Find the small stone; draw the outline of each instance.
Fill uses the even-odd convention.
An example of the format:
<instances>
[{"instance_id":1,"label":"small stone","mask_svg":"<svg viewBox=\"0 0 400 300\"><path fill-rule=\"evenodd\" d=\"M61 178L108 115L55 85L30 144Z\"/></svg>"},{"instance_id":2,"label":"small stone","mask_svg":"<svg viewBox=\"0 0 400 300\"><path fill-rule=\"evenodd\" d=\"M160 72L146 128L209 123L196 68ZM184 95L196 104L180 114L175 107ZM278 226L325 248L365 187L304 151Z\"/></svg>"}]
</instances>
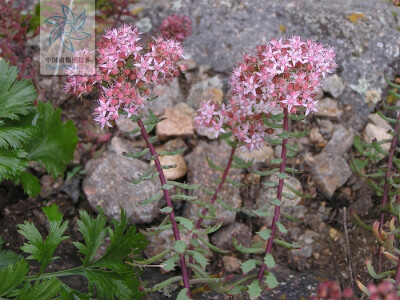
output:
<instances>
[{"instance_id":1,"label":"small stone","mask_svg":"<svg viewBox=\"0 0 400 300\"><path fill-rule=\"evenodd\" d=\"M43 198L48 198L52 195L56 193L62 188L63 184L63 180L61 177L56 179L52 178L54 177L50 175L45 175L41 178L40 185L41 183L41 187L40 196Z\"/></svg>"},{"instance_id":2,"label":"small stone","mask_svg":"<svg viewBox=\"0 0 400 300\"><path fill-rule=\"evenodd\" d=\"M164 156L160 155L159 158L161 165L176 165L176 167L174 168L164 169L164 174L166 179L169 180L173 180L178 179L186 175L187 170L187 166L185 161L182 155L178 154L179 155L168 156Z\"/></svg>"},{"instance_id":3,"label":"small stone","mask_svg":"<svg viewBox=\"0 0 400 300\"><path fill-rule=\"evenodd\" d=\"M272 147L268 144L264 144L260 149L250 151L244 148L240 148L236 153L237 156L242 159L246 161L254 160L252 161L255 163L267 163L274 159L274 151Z\"/></svg>"},{"instance_id":4,"label":"small stone","mask_svg":"<svg viewBox=\"0 0 400 300\"><path fill-rule=\"evenodd\" d=\"M80 186L81 178L78 176L73 176L71 179L65 180L64 184L62 188L62 191L66 193L72 199L72 203L76 204L78 202L80 194Z\"/></svg>"},{"instance_id":5,"label":"small stone","mask_svg":"<svg viewBox=\"0 0 400 300\"><path fill-rule=\"evenodd\" d=\"M132 131L138 128L138 124L129 119L124 117L119 117L121 118L116 119L116 124L118 129L122 132L127 133ZM140 135L140 132L139 132L134 135L136 136Z\"/></svg>"},{"instance_id":6,"label":"small stone","mask_svg":"<svg viewBox=\"0 0 400 300\"><path fill-rule=\"evenodd\" d=\"M372 143L372 141L376 139L378 142L384 140L392 140L393 137L389 134L385 128L379 127L371 123L368 123L363 132L364 140L368 143ZM388 151L389 151L390 147L390 142L388 142L380 145L383 150Z\"/></svg>"},{"instance_id":7,"label":"small stone","mask_svg":"<svg viewBox=\"0 0 400 300\"><path fill-rule=\"evenodd\" d=\"M189 184L201 184L203 189L190 190L189 195L198 197L198 201L206 203L210 203L212 197L203 191L205 189L215 191L218 185L216 181L221 179L221 173L210 167L206 159L206 155L215 164L224 167L226 166L231 148L225 142L220 142L207 143L201 140L190 154L185 157L188 167L187 180ZM225 182L218 196L219 199L234 208L240 208L242 203L239 188L234 186L230 182ZM218 203L214 203L217 219L205 220L203 222L209 225L214 225L221 221L225 225L232 224L235 220L236 212L225 209ZM187 202L183 213L185 217L192 220L197 219L202 207L196 204ZM228 175L230 179L240 183L241 178L240 176L241 170L233 168L231 168Z\"/></svg>"},{"instance_id":8,"label":"small stone","mask_svg":"<svg viewBox=\"0 0 400 300\"><path fill-rule=\"evenodd\" d=\"M345 87L341 78L336 74L333 75L325 78L322 82L322 87L324 91L329 93L335 98L336 98L342 94L345 88Z\"/></svg>"},{"instance_id":9,"label":"small stone","mask_svg":"<svg viewBox=\"0 0 400 300\"><path fill-rule=\"evenodd\" d=\"M349 129L348 129L341 125L338 125L335 129L335 130L331 139L328 143L323 150L325 152L334 154L338 155L342 155L346 153L352 148L353 144L354 136L354 132L351 128Z\"/></svg>"},{"instance_id":10,"label":"small stone","mask_svg":"<svg viewBox=\"0 0 400 300\"><path fill-rule=\"evenodd\" d=\"M325 141L323 137L319 131L318 128L312 128L310 132L310 135L309 135L311 142L318 143L323 142Z\"/></svg>"},{"instance_id":11,"label":"small stone","mask_svg":"<svg viewBox=\"0 0 400 300\"><path fill-rule=\"evenodd\" d=\"M176 138L167 142L161 146L156 147L157 152L162 151L175 151L183 148L187 148L187 146L184 141L180 138Z\"/></svg>"},{"instance_id":12,"label":"small stone","mask_svg":"<svg viewBox=\"0 0 400 300\"><path fill-rule=\"evenodd\" d=\"M163 115L166 119L156 125L156 132L160 140L164 140L169 137L174 136L182 137L189 136L194 134L193 118L187 114L184 113L176 106L172 108L166 108Z\"/></svg>"},{"instance_id":13,"label":"small stone","mask_svg":"<svg viewBox=\"0 0 400 300\"><path fill-rule=\"evenodd\" d=\"M188 100L189 105L198 109L202 104L204 102L211 100L217 103L221 104L223 99L224 94L222 89L223 85L222 81L219 76L215 76L204 80L193 83L189 93Z\"/></svg>"},{"instance_id":14,"label":"small stone","mask_svg":"<svg viewBox=\"0 0 400 300\"><path fill-rule=\"evenodd\" d=\"M211 242L216 246L222 249L227 250L232 250L233 248L232 238L235 238L239 244L243 244L241 245L248 247L251 245L251 241L252 237L250 228L246 225L241 223L234 223L225 227L224 227L215 233L211 236Z\"/></svg>"},{"instance_id":15,"label":"small stone","mask_svg":"<svg viewBox=\"0 0 400 300\"><path fill-rule=\"evenodd\" d=\"M317 121L319 125L319 129L322 134L326 137L330 137L333 131L333 126L332 122L328 119L317 119Z\"/></svg>"},{"instance_id":16,"label":"small stone","mask_svg":"<svg viewBox=\"0 0 400 300\"><path fill-rule=\"evenodd\" d=\"M138 184L133 184L126 181L125 178L136 178L148 170L149 165L141 160L122 156L123 155L116 155L114 151L109 150L103 154L100 158L90 160L85 167L87 174L83 184L83 190L90 204L94 208L100 206L108 217L113 218L119 218L121 208L126 210L128 219L132 223L151 223L159 213L160 204L162 200L155 201L145 205L139 204L144 200L152 196L158 192L160 188L159 179L146 180Z\"/></svg>"},{"instance_id":17,"label":"small stone","mask_svg":"<svg viewBox=\"0 0 400 300\"><path fill-rule=\"evenodd\" d=\"M386 130L386 131L393 130L392 126L389 123L389 122L383 119L376 113L372 114L371 113L368 117L369 120L375 125Z\"/></svg>"},{"instance_id":18,"label":"small stone","mask_svg":"<svg viewBox=\"0 0 400 300\"><path fill-rule=\"evenodd\" d=\"M225 271L229 273L238 272L240 272L241 268L241 265L242 261L236 257L232 256L223 256L222 259Z\"/></svg>"},{"instance_id":19,"label":"small stone","mask_svg":"<svg viewBox=\"0 0 400 300\"><path fill-rule=\"evenodd\" d=\"M341 187L349 178L352 174L352 173L345 159L338 155L331 153L323 152L315 156L310 154L305 157L305 161L307 165L311 168L312 177L317 186L322 193L328 198L332 197L337 188Z\"/></svg>"},{"instance_id":20,"label":"small stone","mask_svg":"<svg viewBox=\"0 0 400 300\"><path fill-rule=\"evenodd\" d=\"M149 244L144 252L144 253L147 258L150 258L161 253L162 252L167 249L174 248L175 242L174 234L172 230L165 230L160 233L149 237L148 236ZM180 232L180 236L182 241L184 241L188 246L190 240L193 234L191 233ZM199 239L200 247L206 250L205 255L207 257L212 257L213 254ZM209 240L208 235L204 234L200 236L200 237L208 242ZM172 256L173 252L165 256L166 259Z\"/></svg>"},{"instance_id":21,"label":"small stone","mask_svg":"<svg viewBox=\"0 0 400 300\"><path fill-rule=\"evenodd\" d=\"M326 97L319 101L317 107L317 112L314 112L315 116L319 117L338 118L340 115L340 111L337 104L337 101L334 99Z\"/></svg>"},{"instance_id":22,"label":"small stone","mask_svg":"<svg viewBox=\"0 0 400 300\"><path fill-rule=\"evenodd\" d=\"M299 249L295 249L291 250L291 255L293 256L297 256L303 258L308 258L312 256L315 251L314 252L313 246L316 241L319 237L320 236L318 233L311 230L306 230L304 234L300 235L296 243L300 245L302 247Z\"/></svg>"},{"instance_id":23,"label":"small stone","mask_svg":"<svg viewBox=\"0 0 400 300\"><path fill-rule=\"evenodd\" d=\"M131 141L117 137L113 137L111 140L111 141L108 148L109 151L114 152L118 155L122 155L123 152L130 153L136 152L142 150L134 146L134 145Z\"/></svg>"},{"instance_id":24,"label":"small stone","mask_svg":"<svg viewBox=\"0 0 400 300\"><path fill-rule=\"evenodd\" d=\"M334 228L330 228L329 230L329 234L331 239L336 242L340 239L341 236L339 232Z\"/></svg>"},{"instance_id":25,"label":"small stone","mask_svg":"<svg viewBox=\"0 0 400 300\"><path fill-rule=\"evenodd\" d=\"M180 87L178 78L173 78L171 81L165 84L155 85L152 95L158 98L148 102L148 106L149 110L153 111L156 115L160 115L166 108L171 107L175 105L184 101L184 97L182 93Z\"/></svg>"}]
</instances>

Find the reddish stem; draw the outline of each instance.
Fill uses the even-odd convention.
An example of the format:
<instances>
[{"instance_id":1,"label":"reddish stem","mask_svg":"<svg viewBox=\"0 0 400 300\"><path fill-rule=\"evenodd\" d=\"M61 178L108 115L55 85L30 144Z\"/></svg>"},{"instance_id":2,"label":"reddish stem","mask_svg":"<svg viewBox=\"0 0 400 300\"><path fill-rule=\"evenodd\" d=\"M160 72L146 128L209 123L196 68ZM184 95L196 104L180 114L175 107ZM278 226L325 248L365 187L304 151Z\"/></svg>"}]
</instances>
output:
<instances>
[{"instance_id":1,"label":"reddish stem","mask_svg":"<svg viewBox=\"0 0 400 300\"><path fill-rule=\"evenodd\" d=\"M225 183L227 176L232 164L234 153L235 155L236 148L232 147L228 161L223 173L221 180L216 190L211 199L211 204L213 205L217 199L218 195L222 188L224 183ZM196 223L195 228L196 229L200 229L203 221L204 221L204 217L200 217ZM208 211L208 207L204 207L201 213L202 216L205 216ZM195 233L192 235L192 239L197 238L198 235L199 234ZM189 262L193 264L193 258L191 255L189 258ZM189 249L193 251L194 247L191 243ZM191 275L189 270L189 277L190 279Z\"/></svg>"},{"instance_id":2,"label":"reddish stem","mask_svg":"<svg viewBox=\"0 0 400 300\"><path fill-rule=\"evenodd\" d=\"M137 122L141 132L141 134L145 141L147 146L149 149L152 156L155 157L155 165L157 170L159 174L160 181L162 186L167 183L166 181L163 170L156 151L153 145L149 141L149 137L146 130L142 120L138 120ZM172 201L170 197L169 191L163 188L164 197L168 206L172 209L169 215L171 221L174 237L176 241L181 240L179 230L175 218ZM180 263L184 285L185 288L187 288L187 295L190 299L191 296L188 272L186 265L184 254L179 254L180 259Z\"/></svg>"},{"instance_id":3,"label":"reddish stem","mask_svg":"<svg viewBox=\"0 0 400 300\"><path fill-rule=\"evenodd\" d=\"M280 206L276 206L275 209L274 215L271 226L271 232L270 237L267 244L266 250L266 254L271 253L274 238L277 228L276 223L278 222L280 214ZM286 154L287 150L286 146L288 141L285 137L282 142L282 146L281 157L282 160L280 166L280 173L285 173L286 158ZM283 131L288 133L288 128L289 118L288 109L284 108ZM280 178L277 191L277 199L280 201L282 198L282 192L284 184L284 178ZM264 262L261 266L257 277L261 286L261 284L266 266Z\"/></svg>"},{"instance_id":4,"label":"reddish stem","mask_svg":"<svg viewBox=\"0 0 400 300\"><path fill-rule=\"evenodd\" d=\"M393 163L393 159L396 146L398 133L400 124L400 112L398 115L393 138L390 147L386 173L384 186L382 200L381 207L384 207L387 203L389 191L389 182L391 174L391 171ZM378 272L381 273L382 269L382 265L383 255L380 251L379 255L378 264ZM380 229L382 227L384 223L385 214L382 210L380 217L380 221L379 225Z\"/></svg>"}]
</instances>

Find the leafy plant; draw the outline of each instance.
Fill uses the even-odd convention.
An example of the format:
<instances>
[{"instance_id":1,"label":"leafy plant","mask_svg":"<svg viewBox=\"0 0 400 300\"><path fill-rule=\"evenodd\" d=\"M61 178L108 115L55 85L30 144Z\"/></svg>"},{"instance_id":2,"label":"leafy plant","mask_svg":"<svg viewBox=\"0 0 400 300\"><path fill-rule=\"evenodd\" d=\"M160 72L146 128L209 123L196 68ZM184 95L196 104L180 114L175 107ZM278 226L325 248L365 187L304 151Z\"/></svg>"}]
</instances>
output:
<instances>
[{"instance_id":1,"label":"leafy plant","mask_svg":"<svg viewBox=\"0 0 400 300\"><path fill-rule=\"evenodd\" d=\"M59 257L54 257L54 252L61 242L70 238L64 234L68 226L68 221L63 221L63 215L55 204L42 208L49 223L49 234L44 239L34 224L27 222L19 226L19 233L26 237L27 241L20 249L29 255L26 259L12 252L0 251L0 295L1 299L116 299L140 299L143 295L141 291L138 276L140 270L127 264L132 258L137 256L146 248L147 242L144 236L136 231L135 227L129 225L125 212L121 209L121 220L113 220L110 226L106 225L107 221L102 211L97 217L93 218L85 211L79 211L78 229L83 237L83 241L72 242L82 255L82 266L50 273L45 272L50 263ZM87 277L89 292L83 293L73 289L59 279L71 275ZM35 274L30 275L28 260L34 260L40 264L40 270ZM107 238L110 241L104 254L99 258L94 257Z\"/></svg>"},{"instance_id":2,"label":"leafy plant","mask_svg":"<svg viewBox=\"0 0 400 300\"><path fill-rule=\"evenodd\" d=\"M387 132L393 136L391 139L379 141L374 140L370 143L365 142L358 138L355 139L354 144L358 155L352 158L352 162L351 167L358 175L366 179L370 186L374 189L377 196L381 197L380 220L375 222L372 227L363 223L354 212L352 214L354 222L364 228L371 230L381 246L379 253L377 272L374 269L370 260L366 261L368 273L375 279L384 279L391 275L394 275L394 280L389 278L388 280L394 282L398 288L400 281L400 250L396 248L395 238L399 236L399 228L398 221L400 218L400 172L399 174L400 163L398 143L399 138L400 120L399 106L389 104L384 102L383 109L387 112L395 112L398 118L391 118L386 116L382 111L378 112L379 116L383 119L394 125L394 130ZM386 81L393 89L389 91L390 95L396 99L400 99L400 95L396 91L400 86L389 81L385 74ZM383 257L388 258L393 268L393 269L385 271L382 270L383 261ZM383 149L382 145L390 143L389 150ZM361 290L366 290L364 285L358 281L358 284ZM387 217L388 213L390 217L389 225L386 227Z\"/></svg>"},{"instance_id":3,"label":"leafy plant","mask_svg":"<svg viewBox=\"0 0 400 300\"><path fill-rule=\"evenodd\" d=\"M37 95L36 91L32 83L25 79L17 80L18 74L17 68L9 65L5 60L0 60L0 182L4 180L11 180L16 184L21 184L27 194L35 197L40 191L39 179L26 171L30 161L35 161L45 166L48 172L56 178L65 172L65 164L72 160L77 140L77 131L72 121L62 122L60 118L61 114L61 109L54 110L50 104L38 101L37 106L33 105Z\"/></svg>"}]
</instances>

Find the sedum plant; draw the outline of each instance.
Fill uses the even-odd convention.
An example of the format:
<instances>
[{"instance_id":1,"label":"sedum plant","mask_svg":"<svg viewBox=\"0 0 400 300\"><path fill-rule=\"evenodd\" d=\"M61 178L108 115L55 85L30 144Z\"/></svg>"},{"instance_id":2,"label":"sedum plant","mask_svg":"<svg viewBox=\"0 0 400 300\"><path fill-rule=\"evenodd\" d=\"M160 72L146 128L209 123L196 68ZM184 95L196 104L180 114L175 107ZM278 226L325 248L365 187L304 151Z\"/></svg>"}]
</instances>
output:
<instances>
[{"instance_id":1,"label":"sedum plant","mask_svg":"<svg viewBox=\"0 0 400 300\"><path fill-rule=\"evenodd\" d=\"M121 220L114 220L108 227L106 218L102 212L94 219L85 211L79 211L80 218L77 222L79 232L83 235L83 240L72 242L82 256L82 266L50 273L45 271L50 263L59 258L54 256L54 252L60 243L70 238L64 234L68 226L68 221L63 221L63 215L55 204L42 208L49 224L49 233L44 239L34 224L27 222L19 225L19 231L28 241L20 248L24 253L30 255L26 258L11 251L0 251L0 299L61 299L65 300L76 299L128 299L139 299L143 296L139 289L138 269L127 264L130 261L146 247L147 243L144 236L136 231L135 227L129 225L125 212L121 210ZM74 290L61 280L64 276L82 276L88 280L88 292L84 293ZM35 261L40 267L38 271L30 270L29 261ZM105 253L99 256L98 249L109 239Z\"/></svg>"},{"instance_id":2,"label":"sedum plant","mask_svg":"<svg viewBox=\"0 0 400 300\"><path fill-rule=\"evenodd\" d=\"M261 291L260 283L265 282L270 289L279 284L271 270L275 265L271 250L274 244L292 248L297 246L275 237L277 229L283 234L288 230L279 222L282 191L287 173L296 171L286 166L286 158L296 151L298 147L288 145L288 139L302 136L308 132L292 133L289 128L289 120L300 120L305 118L297 115L304 110L306 115L316 110L316 97L322 78L336 69L335 54L332 48L310 41L302 41L299 36L284 40L273 40L257 47L253 54L245 54L243 61L233 70L231 78L232 98L226 106L207 101L199 111L196 120L197 126L204 127L227 142L232 148L227 164L224 168L209 161L210 166L223 173L215 191L205 190L212 197L209 204L198 201L197 197L183 194L171 195L171 191L176 187L187 190L200 189L202 186L165 180L163 170L174 166L160 164L159 155L175 155L185 150L157 153L153 144L157 138L150 133L157 123L163 121L147 109L147 102L153 100L152 93L153 86L178 75L185 68L180 61L184 58L181 43L157 37L147 45L140 43L140 36L136 28L125 25L119 28L106 31L98 44L98 68L93 75L78 74L73 70L67 81L66 91L78 96L91 91L96 85L100 90L99 106L95 109L95 119L101 127L112 126L112 121L121 117L126 117L137 122L141 134L148 148L136 153L125 153L126 156L138 158L150 153L150 160L155 162L148 172L130 180L134 184L159 176L161 186L160 191L150 198L143 200L142 204L150 203L164 197L166 205L161 210L166 216L159 226L146 229L144 235L154 235L166 230L172 230L175 241L174 247L144 261L134 261L133 264L150 264L161 261L161 267L166 271L173 270L178 263L182 274L144 290L150 292L159 291L171 283L183 281L183 287L177 299L190 299L192 285L206 284L216 292L234 295L246 291L252 299L258 297ZM228 178L229 169L233 167L244 169L252 164L235 156L236 149L243 146L252 152L266 142L283 145L281 159L273 161L280 167L265 171L256 171L261 175L271 175L278 172L279 182L268 183L270 187L277 187L277 197L272 201L275 211L271 228L258 233L267 243L265 250L258 245L247 248L234 241L236 250L246 253L262 255L262 262L255 258L242 263L242 270L245 276L234 283L231 277L217 279L206 272L208 250L202 249L201 244L218 253L226 253L201 237L216 231L222 226L220 221L215 226L205 225L204 219L216 219L214 204L217 202L227 209L234 209L221 201L218 197L224 183L238 184ZM173 200L189 201L203 207L197 221L175 216ZM253 217L270 215L265 208L244 212ZM275 140L267 137L273 128L283 128ZM182 241L182 233L189 237L189 244ZM258 273L250 272L258 267Z\"/></svg>"},{"instance_id":3,"label":"sedum plant","mask_svg":"<svg viewBox=\"0 0 400 300\"><path fill-rule=\"evenodd\" d=\"M378 112L379 116L394 126L394 129L388 132L393 138L379 141L375 140L370 143L364 142L358 137L354 140L354 145L357 151L357 156L353 157L351 167L358 175L366 179L370 186L374 189L377 196L381 197L380 216L379 221L374 222L371 227L363 223L353 211L352 216L355 223L368 230L372 231L378 242L381 246L379 251L378 264L376 271L369 259L366 262L368 273L375 279L387 279L396 285L398 290L400 282L400 251L396 245L395 239L399 237L400 199L400 172L399 174L400 163L398 143L399 137L400 121L399 106L384 102L383 109L387 112L396 112L397 118L388 117L381 111ZM392 268L383 272L383 260L384 256L388 259ZM400 94L395 90L390 90L389 92L392 98L396 101L400 99ZM400 85L392 84L385 75L386 82L394 89L400 88ZM362 283L358 281L358 285L362 291L368 295L367 289ZM388 149L384 144L390 145Z\"/></svg>"},{"instance_id":4,"label":"sedum plant","mask_svg":"<svg viewBox=\"0 0 400 300\"><path fill-rule=\"evenodd\" d=\"M65 164L72 160L77 139L76 129L72 121L62 122L60 118L61 109L54 110L50 104L38 101L35 107L34 103L38 95L32 83L26 79L18 80L18 71L16 67L11 66L4 60L0 60L0 182L4 180L10 180L17 184L21 184L27 194L35 197L40 191L39 179L27 171L30 162L35 161L45 166L47 171L55 177L63 175L65 168Z\"/></svg>"}]
</instances>

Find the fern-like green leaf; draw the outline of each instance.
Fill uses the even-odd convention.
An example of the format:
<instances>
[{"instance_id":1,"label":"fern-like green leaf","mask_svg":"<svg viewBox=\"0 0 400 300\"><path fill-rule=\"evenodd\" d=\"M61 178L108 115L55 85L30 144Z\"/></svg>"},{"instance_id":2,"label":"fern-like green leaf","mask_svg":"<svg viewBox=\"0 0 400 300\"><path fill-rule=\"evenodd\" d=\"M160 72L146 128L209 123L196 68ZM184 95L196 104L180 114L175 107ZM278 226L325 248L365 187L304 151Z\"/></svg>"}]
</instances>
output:
<instances>
[{"instance_id":1,"label":"fern-like green leaf","mask_svg":"<svg viewBox=\"0 0 400 300\"><path fill-rule=\"evenodd\" d=\"M58 295L61 289L61 282L55 277L49 279L37 280L32 287L29 283L24 285L24 287L19 291L19 295L15 298L16 300L39 299L43 300L54 299L54 297Z\"/></svg>"},{"instance_id":2,"label":"fern-like green leaf","mask_svg":"<svg viewBox=\"0 0 400 300\"><path fill-rule=\"evenodd\" d=\"M77 130L72 121L62 122L60 117L61 115L61 110L59 109L54 110L52 106L48 103L39 102L37 107L38 117L37 123L38 131L38 135L34 142L27 146L28 158L31 160L44 163L48 172L56 178L65 172L65 164L73 159L74 151L78 140L77 135Z\"/></svg>"},{"instance_id":3,"label":"fern-like green leaf","mask_svg":"<svg viewBox=\"0 0 400 300\"><path fill-rule=\"evenodd\" d=\"M77 221L78 225L78 229L83 236L85 243L77 242L73 243L85 257L83 260L84 266L87 266L94 256L101 245L107 233L106 222L106 218L102 212L96 218L92 218L86 211L80 211L79 213L81 220Z\"/></svg>"},{"instance_id":4,"label":"fern-like green leaf","mask_svg":"<svg viewBox=\"0 0 400 300\"><path fill-rule=\"evenodd\" d=\"M27 80L17 80L18 74L18 68L11 66L4 60L0 60L0 118L7 119L18 120L21 115L26 115L35 110L34 109L33 102L37 97L37 93L32 83Z\"/></svg>"},{"instance_id":5,"label":"fern-like green leaf","mask_svg":"<svg viewBox=\"0 0 400 300\"><path fill-rule=\"evenodd\" d=\"M20 284L22 283L29 270L27 261L23 259L14 264L10 264L0 272L0 298L6 295L9 293Z\"/></svg>"},{"instance_id":6,"label":"fern-like green leaf","mask_svg":"<svg viewBox=\"0 0 400 300\"><path fill-rule=\"evenodd\" d=\"M0 181L3 181L5 179L14 179L14 177L20 174L25 170L29 163L26 152L22 150L10 150L0 149Z\"/></svg>"}]
</instances>

